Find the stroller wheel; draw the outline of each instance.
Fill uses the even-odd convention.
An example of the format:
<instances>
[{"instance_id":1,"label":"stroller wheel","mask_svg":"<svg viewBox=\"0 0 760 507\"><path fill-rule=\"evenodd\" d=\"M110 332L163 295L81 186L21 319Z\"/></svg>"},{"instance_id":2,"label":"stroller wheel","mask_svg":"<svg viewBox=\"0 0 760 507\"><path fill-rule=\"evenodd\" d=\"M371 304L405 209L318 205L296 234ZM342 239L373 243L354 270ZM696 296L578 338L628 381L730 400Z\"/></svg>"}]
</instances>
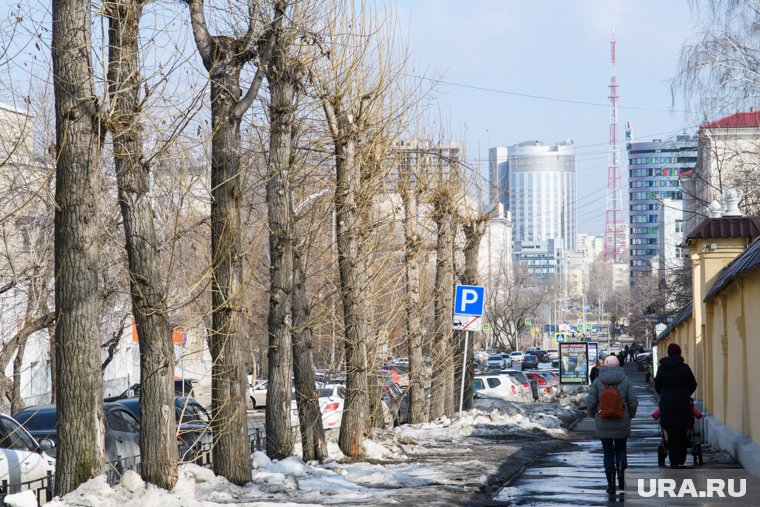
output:
<instances>
[{"instance_id":1,"label":"stroller wheel","mask_svg":"<svg viewBox=\"0 0 760 507\"><path fill-rule=\"evenodd\" d=\"M658 447L658 466L665 466L665 461L667 454L667 452L665 448L661 443Z\"/></svg>"}]
</instances>

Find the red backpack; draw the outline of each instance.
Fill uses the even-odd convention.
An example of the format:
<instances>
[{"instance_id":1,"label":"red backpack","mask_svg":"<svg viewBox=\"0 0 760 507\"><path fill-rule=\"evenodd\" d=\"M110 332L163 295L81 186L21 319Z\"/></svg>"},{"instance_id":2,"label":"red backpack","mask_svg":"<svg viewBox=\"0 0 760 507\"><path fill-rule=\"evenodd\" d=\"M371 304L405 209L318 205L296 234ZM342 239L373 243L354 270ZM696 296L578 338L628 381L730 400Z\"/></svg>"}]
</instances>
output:
<instances>
[{"instance_id":1,"label":"red backpack","mask_svg":"<svg viewBox=\"0 0 760 507\"><path fill-rule=\"evenodd\" d=\"M600 395L598 411L599 416L604 419L619 419L624 417L624 406L622 398L616 386L603 383L604 388Z\"/></svg>"}]
</instances>

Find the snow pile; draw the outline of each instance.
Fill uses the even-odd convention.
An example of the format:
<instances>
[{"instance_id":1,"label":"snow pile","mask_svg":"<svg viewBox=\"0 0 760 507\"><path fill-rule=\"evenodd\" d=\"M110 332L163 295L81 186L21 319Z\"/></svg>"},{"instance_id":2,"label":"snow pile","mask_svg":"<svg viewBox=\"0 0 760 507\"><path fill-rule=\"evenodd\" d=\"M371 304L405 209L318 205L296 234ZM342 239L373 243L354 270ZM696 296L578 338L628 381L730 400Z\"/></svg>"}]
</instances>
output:
<instances>
[{"instance_id":1,"label":"snow pile","mask_svg":"<svg viewBox=\"0 0 760 507\"><path fill-rule=\"evenodd\" d=\"M121 507L127 505L138 505L142 507L166 507L176 505L191 507L209 507L224 504L268 505L307 504L319 505L336 503L365 504L383 503L391 499L394 491L407 488L416 492L415 488L462 487L462 470L469 470L468 481L485 485L489 473L479 461L474 439L468 442L466 438L499 435L538 435L563 436L562 420L577 410L572 403L567 405L538 403L524 404L495 400L483 400L475 409L421 424L403 426L378 432L362 443L363 457L371 462L354 462L345 458L334 442L327 442L331 459L322 464L304 462L296 455L277 461L260 452L253 453L251 482L243 486L234 485L208 469L189 464L180 467L178 480L173 490L167 491L145 483L135 472L126 472L117 486L109 487L104 476L96 477L62 498L56 498L49 505L56 507ZM7 497L6 502L17 507L31 507L33 497L27 492ZM421 460L421 456L432 457L439 465ZM467 452L474 453L471 460Z\"/></svg>"},{"instance_id":2,"label":"snow pile","mask_svg":"<svg viewBox=\"0 0 760 507\"><path fill-rule=\"evenodd\" d=\"M31 490L27 490L19 493L9 495L4 498L4 505L11 507L37 507L37 498Z\"/></svg>"}]
</instances>

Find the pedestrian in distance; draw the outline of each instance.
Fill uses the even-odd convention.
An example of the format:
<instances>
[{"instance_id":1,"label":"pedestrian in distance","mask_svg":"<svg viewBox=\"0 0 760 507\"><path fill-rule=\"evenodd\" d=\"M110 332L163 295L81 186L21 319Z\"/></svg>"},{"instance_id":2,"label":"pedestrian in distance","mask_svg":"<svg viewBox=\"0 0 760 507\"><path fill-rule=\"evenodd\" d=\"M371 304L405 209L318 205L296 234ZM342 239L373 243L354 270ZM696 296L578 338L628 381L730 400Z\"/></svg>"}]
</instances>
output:
<instances>
[{"instance_id":1,"label":"pedestrian in distance","mask_svg":"<svg viewBox=\"0 0 760 507\"><path fill-rule=\"evenodd\" d=\"M616 475L617 485L622 491L625 487L625 481L624 472L627 467L627 441L631 431L631 420L635 417L638 406L638 401L631 382L620 365L617 357L611 355L606 358L598 376L591 386L587 400L589 416L595 418L597 437L601 439L604 455L604 468L607 481L607 493L614 495L616 491Z\"/></svg>"},{"instance_id":2,"label":"pedestrian in distance","mask_svg":"<svg viewBox=\"0 0 760 507\"><path fill-rule=\"evenodd\" d=\"M600 369L602 364L601 360L597 360L591 370L590 375L590 381L593 385L594 380L598 377Z\"/></svg>"},{"instance_id":3,"label":"pedestrian in distance","mask_svg":"<svg viewBox=\"0 0 760 507\"><path fill-rule=\"evenodd\" d=\"M668 356L660 360L657 375L655 379L655 390L659 394L660 424L666 435L669 459L671 468L675 468L685 463L688 444L688 431L693 423L692 401L691 396L697 388L697 382L690 367L685 362L681 354L681 347L672 342L667 349Z\"/></svg>"}]
</instances>

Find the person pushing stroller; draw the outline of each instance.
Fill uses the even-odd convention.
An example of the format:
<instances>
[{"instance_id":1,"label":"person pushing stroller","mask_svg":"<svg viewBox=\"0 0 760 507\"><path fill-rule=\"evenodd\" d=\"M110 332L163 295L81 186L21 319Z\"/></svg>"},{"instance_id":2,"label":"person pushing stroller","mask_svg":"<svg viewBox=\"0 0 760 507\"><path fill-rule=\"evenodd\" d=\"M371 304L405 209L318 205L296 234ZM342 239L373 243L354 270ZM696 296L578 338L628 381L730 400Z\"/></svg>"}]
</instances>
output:
<instances>
[{"instance_id":1,"label":"person pushing stroller","mask_svg":"<svg viewBox=\"0 0 760 507\"><path fill-rule=\"evenodd\" d=\"M660 395L659 406L659 422L666 435L668 446L668 456L671 468L677 468L685 463L689 441L689 431L693 423L693 408L691 396L697 388L697 382L690 367L685 363L681 353L681 347L672 342L667 349L668 356L660 361L655 383L655 390Z\"/></svg>"}]
</instances>

